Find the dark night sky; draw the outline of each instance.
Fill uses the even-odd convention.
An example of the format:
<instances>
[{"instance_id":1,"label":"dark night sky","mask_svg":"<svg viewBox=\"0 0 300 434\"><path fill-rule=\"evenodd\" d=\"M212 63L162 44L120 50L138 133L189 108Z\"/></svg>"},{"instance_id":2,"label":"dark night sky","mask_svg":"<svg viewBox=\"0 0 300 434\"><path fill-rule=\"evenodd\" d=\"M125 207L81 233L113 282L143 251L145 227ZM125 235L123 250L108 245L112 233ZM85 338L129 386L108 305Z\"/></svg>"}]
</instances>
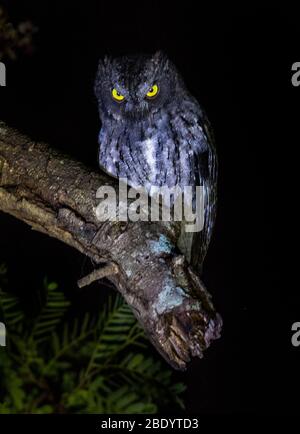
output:
<instances>
[{"instance_id":1,"label":"dark night sky","mask_svg":"<svg viewBox=\"0 0 300 434\"><path fill-rule=\"evenodd\" d=\"M273 9L240 10L195 8L196 2L185 2L185 6L175 6L176 2L170 3L170 11L161 9L162 2L141 2L136 9L126 1L121 8L114 2L83 2L70 6L68 2L24 2L8 1L6 6L12 20L29 19L40 29L35 36L36 53L7 66L7 88L0 88L0 118L36 139L45 141L96 168L97 164L97 134L100 125L93 90L93 84L98 58L104 54L165 50L181 71L190 89L205 108L215 130L219 160L219 202L216 229L204 266L203 278L224 321L223 337L211 347L202 361L196 359L185 374L177 375L189 384L186 396L187 410L194 413L206 412L213 413L259 411L285 396L279 389L284 382L288 391L292 377L284 379L288 354L292 352L289 344L291 323L300 319L300 305L295 286L289 289L287 284L280 289L278 284L280 267L275 267L275 259L281 260L284 251L278 244L287 231L281 225L290 225L284 220L286 197L280 195L281 187L287 193L284 171L296 145L297 112L294 108L300 91L290 85L290 69L293 62L300 61L297 45L300 35L292 12ZM1 214L0 257L8 262L11 278L10 282L30 299L30 290L38 285L45 273L60 281L76 299L76 281L82 274L82 256L56 241L30 231L25 225ZM92 296L97 296L98 288L94 288Z\"/></svg>"}]
</instances>

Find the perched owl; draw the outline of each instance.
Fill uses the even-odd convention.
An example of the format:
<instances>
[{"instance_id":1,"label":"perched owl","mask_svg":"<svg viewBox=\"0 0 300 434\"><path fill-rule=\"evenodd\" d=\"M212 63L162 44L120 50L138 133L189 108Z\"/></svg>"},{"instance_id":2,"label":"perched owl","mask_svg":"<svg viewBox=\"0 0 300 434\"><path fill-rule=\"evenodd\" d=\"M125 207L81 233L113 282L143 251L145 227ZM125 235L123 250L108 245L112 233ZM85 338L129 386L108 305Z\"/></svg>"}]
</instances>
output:
<instances>
[{"instance_id":1,"label":"perched owl","mask_svg":"<svg viewBox=\"0 0 300 434\"><path fill-rule=\"evenodd\" d=\"M216 153L208 121L198 102L188 91L177 69L164 53L158 52L152 55L127 56L113 59L107 57L99 63L95 84L95 93L97 98L102 125L99 136L99 166L112 176L126 178L130 186L144 186L151 196L152 186L180 186L183 191L184 186L202 186L204 195L204 226L201 232L182 237L179 246L189 261L197 270L201 267L210 239L215 218L217 165Z\"/></svg>"}]
</instances>

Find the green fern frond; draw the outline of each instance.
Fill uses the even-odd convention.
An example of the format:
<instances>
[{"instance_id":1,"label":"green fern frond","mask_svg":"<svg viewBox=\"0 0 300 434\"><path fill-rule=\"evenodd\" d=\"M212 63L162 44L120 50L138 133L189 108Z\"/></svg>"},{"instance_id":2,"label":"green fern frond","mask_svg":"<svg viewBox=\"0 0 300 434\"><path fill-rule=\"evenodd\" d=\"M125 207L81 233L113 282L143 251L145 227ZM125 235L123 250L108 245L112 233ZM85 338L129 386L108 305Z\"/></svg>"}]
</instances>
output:
<instances>
[{"instance_id":1,"label":"green fern frond","mask_svg":"<svg viewBox=\"0 0 300 434\"><path fill-rule=\"evenodd\" d=\"M174 402L183 407L181 394L185 387L180 383L172 383L171 370L164 367L161 361L142 352L147 346L144 332L137 322L130 308L119 294L115 297L110 296L98 315L87 313L82 317L71 319L65 315L70 304L67 300L63 292L59 290L57 284L45 281L48 294L47 300L39 315L31 323L27 318L17 297L4 293L0 294L0 308L5 316L5 322L10 328L10 339L13 344L7 353L8 359L6 365L4 359L0 360L0 413L6 412L17 413L23 412L48 413L55 413L57 405L66 412L93 413L156 413L158 404ZM58 401L54 403L49 397L53 392L53 387ZM26 332L26 340L24 333L18 333L23 327ZM86 366L80 373L81 366ZM6 393L1 392L3 386ZM4 384L1 378L6 379Z\"/></svg>"},{"instance_id":2,"label":"green fern frond","mask_svg":"<svg viewBox=\"0 0 300 434\"><path fill-rule=\"evenodd\" d=\"M6 325L8 327L15 331L19 327L24 319L24 314L19 298L14 295L4 291L3 288L0 288L0 318ZM1 262L0 267L0 281L5 287L6 280L7 268L5 264Z\"/></svg>"},{"instance_id":3,"label":"green fern frond","mask_svg":"<svg viewBox=\"0 0 300 434\"><path fill-rule=\"evenodd\" d=\"M91 374L95 375L100 370L109 363L110 360L115 357L129 345L138 345L143 346L144 333L138 324L130 308L123 299L118 293L113 304L110 299L105 310L103 311L102 317L101 328L100 328L94 350L87 369L80 375L85 382Z\"/></svg>"},{"instance_id":4,"label":"green fern frond","mask_svg":"<svg viewBox=\"0 0 300 434\"><path fill-rule=\"evenodd\" d=\"M24 312L21 304L19 298L12 294L0 290L0 309L2 318L7 327L15 331L20 328L24 320Z\"/></svg>"},{"instance_id":5,"label":"green fern frond","mask_svg":"<svg viewBox=\"0 0 300 434\"><path fill-rule=\"evenodd\" d=\"M124 383L129 384L133 387L138 388L145 386L150 394L152 389L155 391L160 390L167 386L170 383L171 371L163 369L161 362L150 356L146 356L141 353L132 353L126 355L124 359L119 362L111 363L107 366L107 383L111 385L112 383L116 386Z\"/></svg>"},{"instance_id":6,"label":"green fern frond","mask_svg":"<svg viewBox=\"0 0 300 434\"><path fill-rule=\"evenodd\" d=\"M77 318L72 322L66 322L64 323L61 331L57 330L51 334L50 344L52 351L52 356L46 365L43 372L46 374L56 361L57 362L60 358L69 355L75 349L80 348L80 345L84 345L89 336L93 334L99 325L100 319L96 320L90 313L86 313L81 321Z\"/></svg>"},{"instance_id":7,"label":"green fern frond","mask_svg":"<svg viewBox=\"0 0 300 434\"><path fill-rule=\"evenodd\" d=\"M42 309L41 312L34 321L31 330L31 337L38 343L44 342L49 339L49 336L55 331L57 327L61 322L66 312L70 305L70 303L65 297L64 293L59 289L57 284L53 282L48 283L46 278L44 284L47 291L47 300L45 305Z\"/></svg>"},{"instance_id":8,"label":"green fern frond","mask_svg":"<svg viewBox=\"0 0 300 434\"><path fill-rule=\"evenodd\" d=\"M141 396L135 392L131 390L128 386L123 386L110 394L107 398L105 402L105 413L112 414L110 413L124 414L147 413L145 414L156 413L157 409L156 405L152 402L145 402L141 401Z\"/></svg>"},{"instance_id":9,"label":"green fern frond","mask_svg":"<svg viewBox=\"0 0 300 434\"><path fill-rule=\"evenodd\" d=\"M75 412L110 414L133 414L137 413L146 414L157 413L157 406L148 398L134 391L127 385L114 389L104 388L103 385L104 377L99 377L90 384L89 389L83 389L77 390L65 396L66 400L65 405L70 411Z\"/></svg>"}]
</instances>

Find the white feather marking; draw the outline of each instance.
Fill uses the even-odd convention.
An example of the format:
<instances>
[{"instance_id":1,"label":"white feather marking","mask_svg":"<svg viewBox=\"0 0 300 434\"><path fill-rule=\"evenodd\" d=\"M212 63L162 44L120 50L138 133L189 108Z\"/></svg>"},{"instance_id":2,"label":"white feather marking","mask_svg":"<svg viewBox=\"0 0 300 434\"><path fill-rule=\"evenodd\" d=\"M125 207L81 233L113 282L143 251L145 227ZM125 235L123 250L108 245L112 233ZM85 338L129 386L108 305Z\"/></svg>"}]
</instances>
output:
<instances>
[{"instance_id":1,"label":"white feather marking","mask_svg":"<svg viewBox=\"0 0 300 434\"><path fill-rule=\"evenodd\" d=\"M155 179L156 171L156 166L155 145L155 139L153 138L149 138L144 141L142 145L143 145L145 158L150 169L149 178L149 179L153 180Z\"/></svg>"}]
</instances>

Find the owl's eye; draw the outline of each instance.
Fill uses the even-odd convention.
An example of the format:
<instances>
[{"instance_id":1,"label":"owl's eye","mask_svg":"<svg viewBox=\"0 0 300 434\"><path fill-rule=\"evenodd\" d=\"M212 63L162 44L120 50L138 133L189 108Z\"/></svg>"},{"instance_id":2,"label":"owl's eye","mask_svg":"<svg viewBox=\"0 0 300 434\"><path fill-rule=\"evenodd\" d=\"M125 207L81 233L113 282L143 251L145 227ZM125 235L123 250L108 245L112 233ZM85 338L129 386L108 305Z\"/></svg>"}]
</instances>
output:
<instances>
[{"instance_id":1,"label":"owl's eye","mask_svg":"<svg viewBox=\"0 0 300 434\"><path fill-rule=\"evenodd\" d=\"M112 96L116 101L121 102L126 98L121 94L114 88L112 90Z\"/></svg>"},{"instance_id":2,"label":"owl's eye","mask_svg":"<svg viewBox=\"0 0 300 434\"><path fill-rule=\"evenodd\" d=\"M146 95L148 99L149 98L153 98L158 94L159 90L158 86L155 83L149 90Z\"/></svg>"}]
</instances>

